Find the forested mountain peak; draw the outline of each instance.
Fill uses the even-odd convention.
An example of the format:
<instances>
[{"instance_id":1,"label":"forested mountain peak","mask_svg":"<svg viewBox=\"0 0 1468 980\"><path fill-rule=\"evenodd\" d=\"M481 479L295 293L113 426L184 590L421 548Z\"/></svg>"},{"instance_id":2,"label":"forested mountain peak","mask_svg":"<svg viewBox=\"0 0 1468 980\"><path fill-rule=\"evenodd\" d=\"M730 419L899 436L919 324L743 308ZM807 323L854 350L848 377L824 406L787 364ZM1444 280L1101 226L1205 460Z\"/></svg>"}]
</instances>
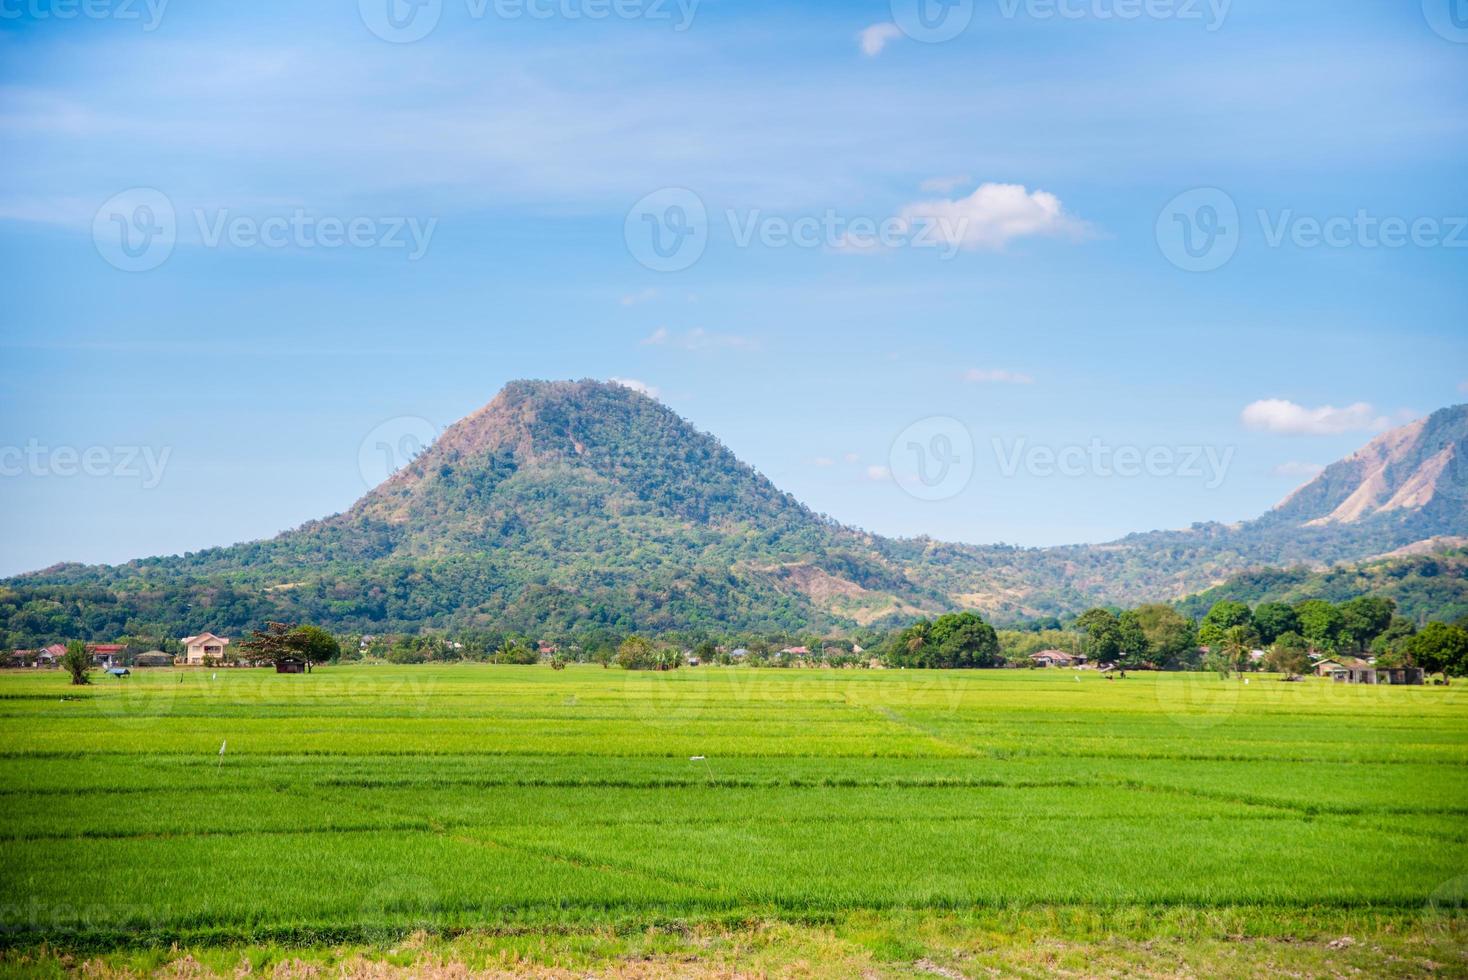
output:
<instances>
[{"instance_id":1,"label":"forested mountain peak","mask_svg":"<svg viewBox=\"0 0 1468 980\"><path fill-rule=\"evenodd\" d=\"M814 515L743 462L714 437L702 431L653 398L618 383L594 381L523 381L510 382L490 403L449 427L419 456L354 505L348 516L381 519L396 525L429 518L440 531L443 519L453 517L434 501L447 496L463 514L484 510L501 487L512 490L534 483L577 484L594 497L628 506L645 506L669 516L706 524L753 518L814 522Z\"/></svg>"}]
</instances>

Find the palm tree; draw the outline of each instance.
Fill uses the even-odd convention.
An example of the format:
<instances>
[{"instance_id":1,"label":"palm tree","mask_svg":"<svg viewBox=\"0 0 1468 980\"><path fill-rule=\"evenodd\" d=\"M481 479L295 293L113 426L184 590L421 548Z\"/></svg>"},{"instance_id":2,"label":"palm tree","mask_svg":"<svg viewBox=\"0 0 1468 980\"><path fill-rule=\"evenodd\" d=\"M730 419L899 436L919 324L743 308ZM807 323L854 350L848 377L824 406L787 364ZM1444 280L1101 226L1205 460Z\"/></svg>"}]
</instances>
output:
<instances>
[{"instance_id":1,"label":"palm tree","mask_svg":"<svg viewBox=\"0 0 1468 980\"><path fill-rule=\"evenodd\" d=\"M80 641L70 641L61 660L62 665L67 669L70 675L72 685L86 685L90 683L88 673L92 665L90 656L84 643Z\"/></svg>"}]
</instances>

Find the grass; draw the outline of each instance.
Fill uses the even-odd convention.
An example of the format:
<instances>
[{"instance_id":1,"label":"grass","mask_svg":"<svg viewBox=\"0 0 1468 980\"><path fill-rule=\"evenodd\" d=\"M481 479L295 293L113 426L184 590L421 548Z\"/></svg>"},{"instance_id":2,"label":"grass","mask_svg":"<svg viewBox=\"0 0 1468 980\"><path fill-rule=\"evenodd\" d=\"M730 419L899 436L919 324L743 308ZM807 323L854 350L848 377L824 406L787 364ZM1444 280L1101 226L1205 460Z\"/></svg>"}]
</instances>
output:
<instances>
[{"instance_id":1,"label":"grass","mask_svg":"<svg viewBox=\"0 0 1468 980\"><path fill-rule=\"evenodd\" d=\"M1154 973L1360 970L1373 975L1466 974L1461 912L1468 876L1468 703L1465 687L1384 688L1140 673L1120 682L1068 671L939 673L702 668L662 674L469 666L333 668L293 677L258 671L145 671L78 690L53 671L0 674L0 972L146 972L187 957L204 972L233 973L244 959L332 966L370 960L375 968L592 969L650 975L724 969L816 974Z\"/></svg>"}]
</instances>

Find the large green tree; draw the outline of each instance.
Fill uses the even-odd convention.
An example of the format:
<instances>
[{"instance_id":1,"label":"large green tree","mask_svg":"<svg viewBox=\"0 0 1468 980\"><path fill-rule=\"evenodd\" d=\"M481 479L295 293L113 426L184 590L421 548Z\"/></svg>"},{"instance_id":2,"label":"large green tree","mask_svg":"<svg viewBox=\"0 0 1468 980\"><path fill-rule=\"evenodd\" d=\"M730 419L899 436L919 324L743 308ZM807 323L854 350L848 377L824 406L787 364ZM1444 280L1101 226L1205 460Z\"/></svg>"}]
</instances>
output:
<instances>
[{"instance_id":1,"label":"large green tree","mask_svg":"<svg viewBox=\"0 0 1468 980\"><path fill-rule=\"evenodd\" d=\"M1002 664L998 638L993 628L976 612L948 613L932 621L919 621L898 634L889 646L886 655L887 662L895 666L942 669L995 667Z\"/></svg>"},{"instance_id":2,"label":"large green tree","mask_svg":"<svg viewBox=\"0 0 1468 980\"><path fill-rule=\"evenodd\" d=\"M1299 618L1292 606L1281 602L1267 602L1259 605L1253 612L1254 624L1260 635L1261 642L1271 644L1283 634L1299 631Z\"/></svg>"},{"instance_id":3,"label":"large green tree","mask_svg":"<svg viewBox=\"0 0 1468 980\"><path fill-rule=\"evenodd\" d=\"M1121 656L1119 662L1123 667L1130 668L1140 667L1151 659L1150 645L1136 610L1126 610L1118 618L1118 628L1120 652Z\"/></svg>"},{"instance_id":4,"label":"large green tree","mask_svg":"<svg viewBox=\"0 0 1468 980\"><path fill-rule=\"evenodd\" d=\"M1432 621L1407 642L1407 650L1417 665L1428 671L1457 676L1468 674L1468 631L1461 627Z\"/></svg>"},{"instance_id":5,"label":"large green tree","mask_svg":"<svg viewBox=\"0 0 1468 980\"><path fill-rule=\"evenodd\" d=\"M1076 628L1084 637L1083 648L1089 659L1096 663L1115 662L1122 651L1122 636L1118 616L1110 610L1098 607L1086 611L1077 619Z\"/></svg>"},{"instance_id":6,"label":"large green tree","mask_svg":"<svg viewBox=\"0 0 1468 980\"><path fill-rule=\"evenodd\" d=\"M1196 667L1198 639L1197 631L1192 621L1172 607L1164 604L1149 604L1138 607L1133 613L1146 638L1150 658L1160 666L1169 669Z\"/></svg>"},{"instance_id":7,"label":"large green tree","mask_svg":"<svg viewBox=\"0 0 1468 980\"><path fill-rule=\"evenodd\" d=\"M1291 675L1301 675L1307 672L1310 667L1307 642L1298 632L1290 631L1276 637L1266 653L1263 663L1264 669Z\"/></svg>"},{"instance_id":8,"label":"large green tree","mask_svg":"<svg viewBox=\"0 0 1468 980\"><path fill-rule=\"evenodd\" d=\"M1298 603L1295 608L1299 621L1299 631L1314 650L1329 653L1336 653L1342 648L1344 618L1338 608L1326 600L1310 599Z\"/></svg>"},{"instance_id":9,"label":"large green tree","mask_svg":"<svg viewBox=\"0 0 1468 980\"><path fill-rule=\"evenodd\" d=\"M1227 632L1234 627L1246 627L1253 628L1253 616L1247 604L1232 600L1221 600L1213 605L1205 616L1199 630L1199 641L1211 648L1221 645L1225 640Z\"/></svg>"}]
</instances>

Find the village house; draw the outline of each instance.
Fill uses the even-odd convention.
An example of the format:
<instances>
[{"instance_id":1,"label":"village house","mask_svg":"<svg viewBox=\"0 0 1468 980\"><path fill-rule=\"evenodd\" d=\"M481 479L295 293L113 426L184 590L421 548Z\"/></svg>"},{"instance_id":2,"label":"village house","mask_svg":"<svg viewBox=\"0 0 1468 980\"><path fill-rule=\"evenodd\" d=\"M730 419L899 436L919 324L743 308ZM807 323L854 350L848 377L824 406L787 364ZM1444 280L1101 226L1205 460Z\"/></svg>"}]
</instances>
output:
<instances>
[{"instance_id":1,"label":"village house","mask_svg":"<svg viewBox=\"0 0 1468 980\"><path fill-rule=\"evenodd\" d=\"M1425 673L1421 668L1411 667L1377 667L1368 665L1363 667L1341 667L1330 672L1329 676L1335 682L1340 683L1420 686L1424 684Z\"/></svg>"},{"instance_id":2,"label":"village house","mask_svg":"<svg viewBox=\"0 0 1468 980\"><path fill-rule=\"evenodd\" d=\"M1034 662L1037 667L1071 667L1085 660L1084 658L1063 651L1051 649L1052 650L1044 650L1032 655L1030 659Z\"/></svg>"},{"instance_id":3,"label":"village house","mask_svg":"<svg viewBox=\"0 0 1468 980\"><path fill-rule=\"evenodd\" d=\"M1342 658L1325 658L1318 661L1313 665L1313 670L1317 676L1332 677L1337 671L1343 671L1369 669L1372 665L1364 660L1357 658L1340 657Z\"/></svg>"},{"instance_id":4,"label":"village house","mask_svg":"<svg viewBox=\"0 0 1468 980\"><path fill-rule=\"evenodd\" d=\"M65 646L61 644L53 644L40 649L13 649L10 659L12 664L19 667L54 667L65 653Z\"/></svg>"},{"instance_id":5,"label":"village house","mask_svg":"<svg viewBox=\"0 0 1468 980\"><path fill-rule=\"evenodd\" d=\"M104 668L111 668L117 666L121 663L126 646L122 644L88 644L87 649L92 658L95 665Z\"/></svg>"},{"instance_id":6,"label":"village house","mask_svg":"<svg viewBox=\"0 0 1468 980\"><path fill-rule=\"evenodd\" d=\"M230 642L230 638L220 637L208 631L197 635L181 638L185 648L185 662L190 665L203 665L207 663L218 663L223 659L226 647Z\"/></svg>"}]
</instances>

